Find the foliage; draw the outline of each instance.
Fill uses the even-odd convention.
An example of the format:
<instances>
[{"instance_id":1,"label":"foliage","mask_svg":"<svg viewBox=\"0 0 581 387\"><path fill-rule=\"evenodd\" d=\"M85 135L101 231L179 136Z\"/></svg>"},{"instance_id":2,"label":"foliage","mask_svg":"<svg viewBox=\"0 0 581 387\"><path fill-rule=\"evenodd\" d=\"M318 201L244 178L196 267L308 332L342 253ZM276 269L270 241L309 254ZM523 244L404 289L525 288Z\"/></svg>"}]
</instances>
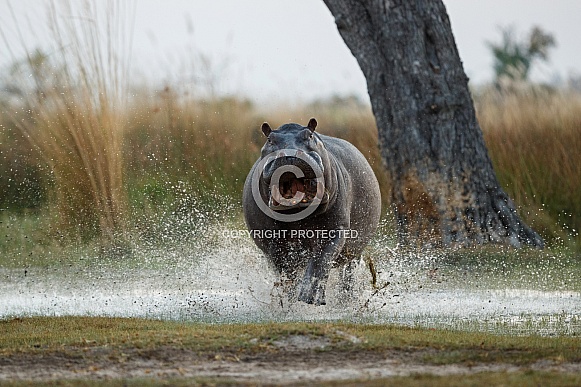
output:
<instances>
[{"instance_id":1,"label":"foliage","mask_svg":"<svg viewBox=\"0 0 581 387\"><path fill-rule=\"evenodd\" d=\"M579 151L581 144L581 94L564 91L560 92L536 86L524 85L520 89L516 88L510 93L489 89L482 90L475 100L478 118L484 133L485 140L499 180L510 195L520 207L523 218L545 237L556 242L566 242L572 237L579 241L579 230L581 226L581 177L579 171Z\"/></svg>"},{"instance_id":2,"label":"foliage","mask_svg":"<svg viewBox=\"0 0 581 387\"><path fill-rule=\"evenodd\" d=\"M502 43L496 43L488 42L488 47L490 48L495 59L494 66L496 81L499 82L502 78L506 77L513 80L527 81L531 66L536 60L540 60L544 61L548 60L548 53L550 48L556 45L555 39L551 34L544 31L539 27L535 25L532 29L527 38L520 41L515 37L513 28L501 28L502 38Z\"/></svg>"},{"instance_id":3,"label":"foliage","mask_svg":"<svg viewBox=\"0 0 581 387\"><path fill-rule=\"evenodd\" d=\"M4 116L0 115L0 210L7 210L19 212L40 209L47 201L47 189L51 183L50 170L35 151L30 148L30 144L20 131Z\"/></svg>"},{"instance_id":4,"label":"foliage","mask_svg":"<svg viewBox=\"0 0 581 387\"><path fill-rule=\"evenodd\" d=\"M16 60L3 77L3 92L0 97L0 210L6 213L36 211L33 217L44 216L53 224L48 238L88 241L95 238L113 246L126 237L127 223L149 223L146 234L155 235L159 225L167 221L165 214L193 212L196 206L237 208L246 175L258 155L264 140L258 125L267 120L275 127L290 121L304 123L314 115L321 124L317 131L349 140L367 157L380 182L384 207L389 209L388 182L378 149L377 130L371 109L353 97L335 96L296 107L262 108L239 96L218 97L216 93L196 95L197 90L173 84L160 88L144 85L128 89L126 56L130 42L123 24L129 13L116 1L103 8L90 2L76 7L69 1L51 5L49 15L55 46L51 51L33 50L22 60ZM526 221L553 242L579 238L578 231L581 226L581 184L577 167L579 163L581 97L574 91L557 91L514 82L514 86L501 92L491 89L478 90L475 96L479 119L495 169L501 183L515 201ZM497 58L497 75L525 79L534 60L546 60L555 39L537 27L533 28L527 40L520 42L506 29L503 44L489 44ZM61 19L61 14L82 16L78 18Z\"/></svg>"},{"instance_id":5,"label":"foliage","mask_svg":"<svg viewBox=\"0 0 581 387\"><path fill-rule=\"evenodd\" d=\"M289 121L305 122L313 115L319 120L321 133L342 137L354 143L367 157L380 181L384 206L389 206L387 181L377 146L377 130L369 107L348 100L319 102L293 109L286 108L265 112L244 99L234 98L204 100L166 88L153 92L142 89L134 100L130 101L123 117L125 128L120 132L118 164L123 168L122 192L129 192L121 197L129 220L145 219L152 224L163 221L161 214L176 211L193 211L190 205L184 206L176 187L187 190L187 194L198 199L194 202L220 207L219 201L239 202L246 175L258 155L263 139L258 125L267 119L274 127ZM508 93L490 89L479 90L475 95L477 113L495 170L501 183L520 208L521 215L550 242L561 244L572 238L578 240L578 231L581 226L581 181L576 166L580 163L578 150L581 145L581 96L573 92L553 91L536 87L527 87ZM62 181L56 180L50 170L36 161L33 148L28 148L18 132L5 130L11 125L4 125L4 142L0 144L3 160L14 160L17 153L21 164L33 176L39 176L39 186L44 190L58 190ZM27 200L18 201L15 195L11 205L3 208L40 206ZM77 162L74 180L76 187L85 167ZM18 187L26 183L25 177L15 176L10 184ZM10 174L10 164L0 164L3 176ZM55 208L53 196L42 208ZM53 159L58 160L59 151L56 147ZM76 209L88 204L74 203Z\"/></svg>"},{"instance_id":6,"label":"foliage","mask_svg":"<svg viewBox=\"0 0 581 387\"><path fill-rule=\"evenodd\" d=\"M2 111L32 147L30 154L41 158L51 172L47 179L55 183L44 188L50 189L51 203L58 207L60 230L66 234L86 240L98 235L107 244L115 243L123 231L124 206L121 152L124 98L124 64L117 55L124 47L122 19L118 17L119 10L113 7L102 8L95 4L85 3L81 6L66 1L52 4L48 11L55 46L52 56L38 49L21 61L15 61L4 87L11 96ZM29 166L19 165L19 171ZM8 133L9 129L3 126L3 131ZM72 15L64 19L60 15Z\"/></svg>"}]
</instances>

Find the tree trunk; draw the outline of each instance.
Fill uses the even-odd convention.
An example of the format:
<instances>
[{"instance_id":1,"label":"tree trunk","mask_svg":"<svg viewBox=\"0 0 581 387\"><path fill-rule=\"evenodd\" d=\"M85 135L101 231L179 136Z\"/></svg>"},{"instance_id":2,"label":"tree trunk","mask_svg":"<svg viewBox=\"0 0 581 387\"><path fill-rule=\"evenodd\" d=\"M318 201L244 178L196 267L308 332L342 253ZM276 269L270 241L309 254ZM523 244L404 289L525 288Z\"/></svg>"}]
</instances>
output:
<instances>
[{"instance_id":1,"label":"tree trunk","mask_svg":"<svg viewBox=\"0 0 581 387\"><path fill-rule=\"evenodd\" d=\"M358 62L367 80L367 86L378 128L381 153L391 181L392 206L395 213L401 242L433 246L470 245L488 243L508 244L517 247L527 245L543 247L543 239L519 219L513 202L501 188L493 170L476 116L465 73L455 43L446 10L441 0L324 0L335 19L338 30Z\"/></svg>"}]
</instances>

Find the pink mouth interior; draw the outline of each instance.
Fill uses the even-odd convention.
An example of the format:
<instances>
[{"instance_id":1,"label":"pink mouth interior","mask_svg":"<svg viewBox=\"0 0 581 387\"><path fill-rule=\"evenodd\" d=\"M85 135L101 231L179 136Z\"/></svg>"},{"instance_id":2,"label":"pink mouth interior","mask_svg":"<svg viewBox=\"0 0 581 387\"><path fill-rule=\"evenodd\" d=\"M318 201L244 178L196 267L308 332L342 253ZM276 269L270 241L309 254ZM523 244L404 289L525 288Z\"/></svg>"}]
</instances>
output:
<instances>
[{"instance_id":1,"label":"pink mouth interior","mask_svg":"<svg viewBox=\"0 0 581 387\"><path fill-rule=\"evenodd\" d=\"M317 186L315 182L311 180L306 180L303 178L298 178L293 177L282 180L282 177L279 183L278 190L282 198L286 199L290 199L294 198L298 191L304 194L301 201L303 203L307 203L311 201L316 197L317 191ZM275 206L281 205L280 204L273 195L272 201ZM274 185L272 189L276 188Z\"/></svg>"}]
</instances>

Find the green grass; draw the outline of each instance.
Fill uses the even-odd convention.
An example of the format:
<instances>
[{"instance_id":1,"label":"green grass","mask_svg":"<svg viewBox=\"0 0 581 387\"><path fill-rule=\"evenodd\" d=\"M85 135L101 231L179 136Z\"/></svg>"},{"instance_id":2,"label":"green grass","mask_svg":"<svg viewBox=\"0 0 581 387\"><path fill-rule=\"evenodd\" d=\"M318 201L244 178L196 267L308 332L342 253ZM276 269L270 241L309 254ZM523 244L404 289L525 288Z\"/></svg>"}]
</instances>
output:
<instances>
[{"instance_id":1,"label":"green grass","mask_svg":"<svg viewBox=\"0 0 581 387\"><path fill-rule=\"evenodd\" d=\"M429 375L415 375L404 377L383 378L378 380L342 381L321 383L320 386L343 386L348 387L363 386L367 387L386 386L418 387L422 386L441 387L501 386L506 387L539 386L578 386L581 382L581 375L577 374L566 374L555 372L543 372L528 370L527 371L509 372L483 372L470 375L449 375L445 376Z\"/></svg>"},{"instance_id":2,"label":"green grass","mask_svg":"<svg viewBox=\"0 0 581 387\"><path fill-rule=\"evenodd\" d=\"M414 328L385 325L363 325L343 323L270 323L246 324L207 324L120 318L82 317L36 317L1 320L0 354L4 356L51 353L64 350L81 351L85 348L104 348L108 351L128 348L153 349L165 346L173 346L194 351L203 355L219 352L252 354L273 346L273 341L293 335L303 335L328 339L330 344L325 350L376 352L391 350L420 351L422 361L431 364L470 364L475 362L488 363L500 362L521 365L530 364L541 359L562 362L581 362L581 341L576 337L546 337L536 336L516 337L483 333ZM355 342L346 339L346 334L359 339Z\"/></svg>"},{"instance_id":3,"label":"green grass","mask_svg":"<svg viewBox=\"0 0 581 387\"><path fill-rule=\"evenodd\" d=\"M572 250L555 248L542 250L534 249L517 249L493 247L476 249L463 249L439 252L440 257L437 261L439 266L440 274L446 274L449 280L465 281L469 280L483 288L496 289L502 289L523 287L531 290L554 291L562 290L581 291L581 283L577 280L581 275L581 255Z\"/></svg>"},{"instance_id":4,"label":"green grass","mask_svg":"<svg viewBox=\"0 0 581 387\"><path fill-rule=\"evenodd\" d=\"M171 353L190 353L193 362L243 361L260 358L266 367L270 360L281 356L288 361L300 361L308 355L310 359L324 359L327 355L355 359L372 359L395 358L403 364L411 363L436 366L455 365L470 367L484 364L521 367L514 371L483 372L462 376L453 375L441 376L422 374L373 380L333 381L318 384L327 386L344 385L378 386L383 385L414 386L422 385L447 386L497 385L577 385L581 380L580 374L532 370L533 363L548 362L554 366L581 362L581 341L575 337L544 337L536 336L516 337L473 332L410 328L388 325L362 325L343 323L302 323L212 324L186 323L137 319L88 317L38 317L0 320L0 356L6 361L13 363L21 359L33 363L35 358L43 359L43 365L50 358L73 362L78 367L91 365L104 368L133 357L143 357L171 364ZM216 377L208 378L178 378L140 377L133 379L84 380L80 379L42 382L49 385L85 385L90 386L115 385L255 385L255 382ZM294 335L325 341L325 348L298 350L294 356L275 344ZM29 381L12 381L1 385L18 386L41 384Z\"/></svg>"},{"instance_id":5,"label":"green grass","mask_svg":"<svg viewBox=\"0 0 581 387\"><path fill-rule=\"evenodd\" d=\"M210 240L208 231L217 226L231 225L237 229L244 229L239 201L229 196L224 196L214 191L209 191L198 193L187 183L178 181L134 187L128 191L133 194L129 207L133 214L131 223L127 225L125 232L125 248L116 252L105 248L99 239L87 240L62 233L58 223L58 214L47 208L25 211L0 211L0 268L51 267L57 268L77 262L81 259L96 260L110 258L109 262L120 260L124 265L132 260L136 263L140 263L140 258L132 252L147 249L178 248L193 244L209 245L217 241Z\"/></svg>"},{"instance_id":6,"label":"green grass","mask_svg":"<svg viewBox=\"0 0 581 387\"><path fill-rule=\"evenodd\" d=\"M62 254L63 250L58 241L59 239L51 221L51 217L46 214L39 211L35 211L27 213L7 212L0 212L0 257L0 267L6 268L11 267L22 267L40 265L53 264L58 261L58 256Z\"/></svg>"}]
</instances>

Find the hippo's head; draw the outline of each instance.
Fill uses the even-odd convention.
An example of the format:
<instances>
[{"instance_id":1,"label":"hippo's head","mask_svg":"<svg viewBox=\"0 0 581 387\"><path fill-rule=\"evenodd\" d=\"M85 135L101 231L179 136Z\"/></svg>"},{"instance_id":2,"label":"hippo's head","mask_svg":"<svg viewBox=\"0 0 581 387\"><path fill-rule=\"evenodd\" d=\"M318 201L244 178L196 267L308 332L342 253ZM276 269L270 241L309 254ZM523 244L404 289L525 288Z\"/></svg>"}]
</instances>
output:
<instances>
[{"instance_id":1,"label":"hippo's head","mask_svg":"<svg viewBox=\"0 0 581 387\"><path fill-rule=\"evenodd\" d=\"M313 204L325 204L329 199L329 193L325 186L326 178L330 172L330 159L322 140L315 130L318 122L312 117L306 127L296 124L286 124L273 131L266 121L262 126L262 130L267 140L261 151L261 157L264 161L261 180L262 186L268 189L264 192L268 198L268 207L274 211L285 211L307 207Z\"/></svg>"}]
</instances>

